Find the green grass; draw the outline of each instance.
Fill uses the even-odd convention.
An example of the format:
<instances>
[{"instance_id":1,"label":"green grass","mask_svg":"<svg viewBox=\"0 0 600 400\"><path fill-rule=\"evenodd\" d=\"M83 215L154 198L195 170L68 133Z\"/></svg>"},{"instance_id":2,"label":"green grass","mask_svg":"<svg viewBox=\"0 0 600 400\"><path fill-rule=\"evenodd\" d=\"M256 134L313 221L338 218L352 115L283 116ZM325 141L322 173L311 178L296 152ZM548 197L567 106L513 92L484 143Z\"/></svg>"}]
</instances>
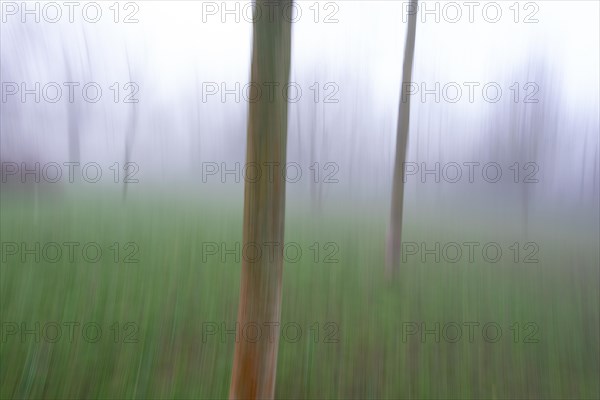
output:
<instances>
[{"instance_id":1,"label":"green grass","mask_svg":"<svg viewBox=\"0 0 600 400\"><path fill-rule=\"evenodd\" d=\"M409 262L403 265L397 283L383 278L384 217L362 218L342 212L325 216L319 221L288 209L285 240L297 242L304 252L300 262L285 264L284 276L282 324L297 323L303 330L298 342L280 341L276 389L276 398L471 398L475 399L534 398L599 398L599 274L596 236L549 233L540 240L539 264L514 264L508 256L496 264L478 262L453 264ZM96 322L102 329L102 336L96 344L83 341L80 324L72 344L64 334L57 343L5 335L0 352L0 397L5 398L226 398L228 393L234 344L233 337L208 336L203 344L203 323L225 323L232 329L237 313L240 267L232 258L223 263L215 256L202 263L201 242L226 242L231 246L241 239L241 203L199 202L192 200L131 199L127 206L105 195L43 203L35 217L31 202L2 199L1 242L98 242L106 252L99 263L41 262L22 262L13 256L1 263L0 306L2 324L25 322L30 329L35 322ZM426 323L428 328L456 321L463 329L463 337L456 343L436 342L431 334L423 344L418 334L402 341L402 325L407 322ZM108 247L113 243L137 242L139 263L114 263ZM339 244L338 263L314 263L309 248L314 242ZM501 237L498 241L511 245L510 235L481 227L462 226L454 228L470 239ZM404 228L411 240L452 240L455 236L449 229L434 236L417 226ZM495 322L504 330L498 343L486 343L479 329L488 322ZM135 322L137 343L123 343L125 323ZM535 322L537 343L524 343L525 323ZM470 344L465 322L480 323ZM518 322L522 331L517 344L509 327ZM337 343L323 342L334 326ZM122 331L117 344L112 327L117 321ZM320 334L315 344L316 322Z\"/></svg>"}]
</instances>

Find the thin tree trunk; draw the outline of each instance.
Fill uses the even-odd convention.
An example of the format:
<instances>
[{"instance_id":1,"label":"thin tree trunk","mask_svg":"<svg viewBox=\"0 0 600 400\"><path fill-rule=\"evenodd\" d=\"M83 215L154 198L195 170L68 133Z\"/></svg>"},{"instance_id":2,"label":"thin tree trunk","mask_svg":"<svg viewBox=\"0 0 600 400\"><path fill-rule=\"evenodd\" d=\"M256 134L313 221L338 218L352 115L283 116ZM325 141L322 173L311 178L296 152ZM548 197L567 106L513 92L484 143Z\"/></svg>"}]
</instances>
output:
<instances>
[{"instance_id":1,"label":"thin tree trunk","mask_svg":"<svg viewBox=\"0 0 600 400\"><path fill-rule=\"evenodd\" d=\"M285 183L282 172L286 159L287 131L287 101L278 92L272 99L264 95L258 100L249 104L246 163L260 167L263 173L259 179L245 182L243 234L243 245L258 246L262 251L262 256L253 261L242 256L242 265L238 314L238 329L241 334L249 326L257 326L264 333L256 339L240 335L235 347L230 395L230 399L270 399L274 397L278 345L279 341L281 304L285 202ZM256 19L253 29L253 47L251 73L251 81L259 85L265 82L277 82L277 92L288 84L291 53L291 26L289 18L282 17L281 12L292 0L277 0L273 17L264 14L270 0L257 0L257 7L263 11L262 17ZM268 163L274 163L272 180L266 170Z\"/></svg>"},{"instance_id":2,"label":"thin tree trunk","mask_svg":"<svg viewBox=\"0 0 600 400\"><path fill-rule=\"evenodd\" d=\"M78 122L80 112L78 100L74 99L73 103L67 106L68 139L69 162L79 162L80 160L79 121ZM67 79L69 82L73 81L73 75L66 51L63 48L63 57L66 71Z\"/></svg>"},{"instance_id":3,"label":"thin tree trunk","mask_svg":"<svg viewBox=\"0 0 600 400\"><path fill-rule=\"evenodd\" d=\"M313 128L311 133L310 164L312 168L314 166L317 158L317 147L316 143L318 130L318 110L316 102L313 105ZM311 185L310 190L312 211L316 216L318 213L317 190L317 185L319 185L321 181L321 167L320 163L318 169L314 172L319 178L315 180L311 181Z\"/></svg>"},{"instance_id":4,"label":"thin tree trunk","mask_svg":"<svg viewBox=\"0 0 600 400\"><path fill-rule=\"evenodd\" d=\"M78 108L73 102L72 107L67 109L68 117L68 125L69 147L69 162L80 162L80 145L79 140L78 117Z\"/></svg>"},{"instance_id":5,"label":"thin tree trunk","mask_svg":"<svg viewBox=\"0 0 600 400\"><path fill-rule=\"evenodd\" d=\"M403 66L401 91L397 131L396 150L392 194L390 224L388 234L388 239L386 255L386 276L391 277L397 268L400 261L401 243L401 238L403 215L404 185L404 165L406 158L409 125L410 107L410 98L407 93L412 77L412 73L415 43L416 29L416 20L418 0L411 0L409 7L412 12L408 17L408 23Z\"/></svg>"},{"instance_id":6,"label":"thin tree trunk","mask_svg":"<svg viewBox=\"0 0 600 400\"><path fill-rule=\"evenodd\" d=\"M129 126L125 134L125 150L123 170L123 189L122 200L125 201L127 197L127 193L129 177L129 171L132 149L135 138L137 126L137 103L133 102L131 105L131 112L129 122ZM128 62L129 82L132 83L133 81L132 77L131 64L128 57Z\"/></svg>"}]
</instances>

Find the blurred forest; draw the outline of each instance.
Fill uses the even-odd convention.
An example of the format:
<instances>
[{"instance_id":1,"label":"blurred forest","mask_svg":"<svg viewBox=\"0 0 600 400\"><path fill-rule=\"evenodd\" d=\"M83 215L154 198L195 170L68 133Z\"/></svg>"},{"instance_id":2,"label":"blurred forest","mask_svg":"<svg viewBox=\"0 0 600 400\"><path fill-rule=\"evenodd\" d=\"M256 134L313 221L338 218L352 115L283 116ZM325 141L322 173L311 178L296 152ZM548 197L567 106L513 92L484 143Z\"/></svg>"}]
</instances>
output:
<instances>
[{"instance_id":1,"label":"blurred forest","mask_svg":"<svg viewBox=\"0 0 600 400\"><path fill-rule=\"evenodd\" d=\"M76 9L72 23L62 2L62 17L54 23L50 2L3 2L0 30L1 299L0 398L599 398L600 212L600 82L599 3L589 1L481 2L470 23L465 2L454 2L464 14L457 20L445 1L275 1L302 11L291 20L276 12L274 21L249 22L246 12L269 2L175 1L99 2L101 12L93 23ZM102 341L48 339L44 325L94 322L103 328ZM235 340L235 324L270 322L301 327L296 341L287 330L276 330L275 340ZM103 250L96 261L47 256L48 243L94 243ZM282 245L271 259L251 262L241 250L247 243L282 243L300 250L293 261ZM482 340L481 327L489 323L502 327L501 341ZM453 342L443 328L452 323L463 327L462 338ZM494 23L480 13L492 3L503 10ZM501 251L493 262L480 249L491 243ZM476 341L468 340L464 323L478 323ZM287 165L267 183L268 163ZM455 262L445 250L455 245L464 251ZM261 179L253 181L252 162L263 166ZM477 243L474 258L464 243Z\"/></svg>"}]
</instances>

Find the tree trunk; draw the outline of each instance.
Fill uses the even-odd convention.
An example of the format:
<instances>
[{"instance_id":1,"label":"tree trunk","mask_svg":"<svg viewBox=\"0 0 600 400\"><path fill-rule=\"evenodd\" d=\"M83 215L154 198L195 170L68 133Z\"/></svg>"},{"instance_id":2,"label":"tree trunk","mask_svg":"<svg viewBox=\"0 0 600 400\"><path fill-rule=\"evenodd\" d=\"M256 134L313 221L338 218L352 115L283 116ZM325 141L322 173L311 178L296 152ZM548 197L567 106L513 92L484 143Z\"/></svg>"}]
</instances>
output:
<instances>
[{"instance_id":1,"label":"tree trunk","mask_svg":"<svg viewBox=\"0 0 600 400\"><path fill-rule=\"evenodd\" d=\"M125 150L123 170L123 185L122 200L126 202L129 177L129 171L132 149L135 138L137 126L137 103L135 101L131 103L131 111L128 128L125 134ZM131 64L128 58L129 83L133 83L132 75Z\"/></svg>"},{"instance_id":2,"label":"tree trunk","mask_svg":"<svg viewBox=\"0 0 600 400\"><path fill-rule=\"evenodd\" d=\"M236 339L230 394L230 399L270 399L274 397L276 369L280 326L285 204L285 183L282 171L286 161L287 129L287 102L279 91L288 85L291 53L291 25L289 19L282 16L283 7L291 4L291 0L277 0L272 16L266 13L274 2L267 0L257 0L257 6L262 12L262 16L256 19L253 28L253 47L251 71L251 82L261 86L266 82L276 82L275 96L271 97L264 93L258 100L249 104L246 164L260 167L262 174L259 178L245 181L243 235L243 249L249 243L251 249L258 246L263 254L254 260L242 256L242 266L237 327L240 334L248 326L258 327L263 333L257 340L239 335ZM269 175L268 165L273 165L273 176Z\"/></svg>"},{"instance_id":3,"label":"tree trunk","mask_svg":"<svg viewBox=\"0 0 600 400\"><path fill-rule=\"evenodd\" d=\"M396 149L392 191L391 212L386 255L386 275L389 279L394 274L400 261L401 243L401 236L403 216L404 182L404 165L406 158L409 125L410 107L410 98L407 94L412 77L416 30L416 20L418 5L418 0L411 0L409 7L408 23L403 66L401 91L397 131Z\"/></svg>"},{"instance_id":4,"label":"tree trunk","mask_svg":"<svg viewBox=\"0 0 600 400\"><path fill-rule=\"evenodd\" d=\"M79 122L80 114L78 99L74 99L73 103L67 106L68 141L68 146L69 162L80 162ZM73 75L66 51L63 48L63 57L65 66L68 83L73 81Z\"/></svg>"}]
</instances>

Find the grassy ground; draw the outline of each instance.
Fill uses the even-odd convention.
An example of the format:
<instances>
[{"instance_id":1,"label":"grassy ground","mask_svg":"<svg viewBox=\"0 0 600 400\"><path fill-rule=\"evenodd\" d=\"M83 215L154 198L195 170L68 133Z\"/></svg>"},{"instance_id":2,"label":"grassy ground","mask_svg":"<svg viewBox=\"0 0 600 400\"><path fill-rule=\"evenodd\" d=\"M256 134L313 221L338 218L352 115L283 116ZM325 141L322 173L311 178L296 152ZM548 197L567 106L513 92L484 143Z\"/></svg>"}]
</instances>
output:
<instances>
[{"instance_id":1,"label":"grassy ground","mask_svg":"<svg viewBox=\"0 0 600 400\"><path fill-rule=\"evenodd\" d=\"M384 226L382 219L336 214L317 221L289 211L285 241L297 243L303 253L298 263L285 264L282 325L290 326L280 344L276 390L277 398L561 398L599 398L599 275L596 236L548 234L540 241L539 264L515 263L510 252L497 262L421 263L416 257L403 265L397 283L383 279ZM219 254L210 257L202 253L202 242L227 243L228 249L241 239L241 207L180 201L161 206L161 200L131 201L127 206L100 196L42 204L35 215L31 202L2 199L1 242L28 243L98 242L103 252L100 262L70 262L66 254L56 263L34 261L31 255L24 262L2 249L0 309L2 324L0 396L6 398L225 398L228 392L235 337L221 334L222 324L233 330L237 309L240 265L230 256L222 263ZM495 237L489 230L459 226L460 231L473 239ZM496 342L487 341L481 328L491 322L503 329ZM439 323L439 343L434 333L407 335L406 329L422 326L432 331ZM416 227L405 228L415 242L432 235ZM97 332L89 326L85 338L81 326L94 322L103 330L98 342L91 342ZM124 248L129 241L137 243L136 264L122 261L135 247ZM39 343L34 334L22 334L22 323L31 331L39 321ZM52 321L62 326L62 336L54 343L49 342L55 335ZM428 239L452 241L454 237L450 230ZM506 233L499 239L505 251L512 242ZM78 322L71 341L66 323ZM119 262L114 262L113 242L119 243ZM462 329L462 337L452 344L456 332L454 322ZM498 334L493 327L484 332L489 340ZM331 252L338 263L322 262ZM220 330L214 335L206 335L208 327ZM314 246L316 241L320 248L316 264ZM467 324L474 323L471 341ZM330 241L336 246L323 248Z\"/></svg>"}]
</instances>

